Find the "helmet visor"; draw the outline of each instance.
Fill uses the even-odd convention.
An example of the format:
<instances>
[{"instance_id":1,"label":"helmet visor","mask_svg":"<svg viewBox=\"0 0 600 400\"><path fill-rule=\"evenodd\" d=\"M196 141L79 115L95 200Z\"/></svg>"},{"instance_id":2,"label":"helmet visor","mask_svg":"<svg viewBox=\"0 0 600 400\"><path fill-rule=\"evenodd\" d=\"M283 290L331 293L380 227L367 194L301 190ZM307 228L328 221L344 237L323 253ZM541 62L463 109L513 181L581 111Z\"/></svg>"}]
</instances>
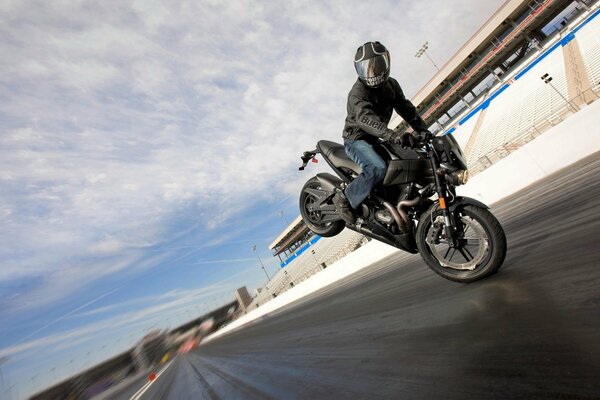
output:
<instances>
[{"instance_id":1,"label":"helmet visor","mask_svg":"<svg viewBox=\"0 0 600 400\"><path fill-rule=\"evenodd\" d=\"M379 79L384 80L386 74L390 67L389 59L386 54L382 54L372 58L365 60L360 61L355 63L356 70L360 78L369 84L373 83L374 84L378 84L382 82L375 82Z\"/></svg>"}]
</instances>

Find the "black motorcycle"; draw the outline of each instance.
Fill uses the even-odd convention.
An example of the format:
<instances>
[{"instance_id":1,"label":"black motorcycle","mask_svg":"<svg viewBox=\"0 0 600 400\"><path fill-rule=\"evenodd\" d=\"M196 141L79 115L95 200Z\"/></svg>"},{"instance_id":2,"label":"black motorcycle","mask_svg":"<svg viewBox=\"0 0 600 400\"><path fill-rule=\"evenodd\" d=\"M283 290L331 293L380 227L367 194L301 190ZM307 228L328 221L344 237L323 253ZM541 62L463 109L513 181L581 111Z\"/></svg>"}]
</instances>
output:
<instances>
[{"instance_id":1,"label":"black motorcycle","mask_svg":"<svg viewBox=\"0 0 600 400\"><path fill-rule=\"evenodd\" d=\"M373 146L388 165L384 179L356 211L357 216L355 224L346 224L338 215L332 200L336 192L343 189L361 172L361 168L347 156L342 145L334 142L322 140L318 142L316 150L303 152L301 171L319 152L338 176L327 173L320 173L307 181L302 190L299 203L302 218L311 231L323 237L332 237L341 232L345 226L364 235L413 254L419 252L426 263L436 273L449 280L466 283L476 281L492 274L500 268L506 255L506 238L502 227L486 205L472 198L457 196L456 187L466 183L468 176L466 159L460 147L452 135L429 137L410 150L384 141Z\"/></svg>"}]
</instances>

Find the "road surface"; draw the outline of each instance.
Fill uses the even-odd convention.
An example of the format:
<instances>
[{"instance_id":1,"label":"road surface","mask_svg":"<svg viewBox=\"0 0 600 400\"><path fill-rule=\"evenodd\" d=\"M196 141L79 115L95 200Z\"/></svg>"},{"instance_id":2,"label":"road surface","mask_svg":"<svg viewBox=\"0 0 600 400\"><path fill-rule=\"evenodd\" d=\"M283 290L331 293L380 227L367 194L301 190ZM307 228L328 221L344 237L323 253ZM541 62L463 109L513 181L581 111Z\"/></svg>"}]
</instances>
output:
<instances>
[{"instance_id":1,"label":"road surface","mask_svg":"<svg viewBox=\"0 0 600 400\"><path fill-rule=\"evenodd\" d=\"M504 399L530 398L551 399L600 399L600 154L596 154L494 205L492 210L505 228L508 242L507 259L498 274L477 283L461 284L447 281L430 271L417 254L406 264L399 267L392 256L344 280L334 288L326 288L260 322L217 339L177 359L139 398L146 399Z\"/></svg>"}]
</instances>

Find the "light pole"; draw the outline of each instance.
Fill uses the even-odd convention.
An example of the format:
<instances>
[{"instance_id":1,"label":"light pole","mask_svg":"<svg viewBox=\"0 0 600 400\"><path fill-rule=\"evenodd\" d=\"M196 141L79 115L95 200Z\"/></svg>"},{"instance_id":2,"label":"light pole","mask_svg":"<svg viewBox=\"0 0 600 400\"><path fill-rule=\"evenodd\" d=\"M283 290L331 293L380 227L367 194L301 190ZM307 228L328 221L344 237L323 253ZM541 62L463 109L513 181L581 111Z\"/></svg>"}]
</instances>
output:
<instances>
[{"instance_id":1,"label":"light pole","mask_svg":"<svg viewBox=\"0 0 600 400\"><path fill-rule=\"evenodd\" d=\"M7 399L12 399L12 390L16 385L16 383L13 383L12 385L7 388L4 392L5 393L7 393Z\"/></svg>"},{"instance_id":2,"label":"light pole","mask_svg":"<svg viewBox=\"0 0 600 400\"><path fill-rule=\"evenodd\" d=\"M311 249L311 252L314 259L317 267L321 266L320 267L321 269L325 269L326 267L325 261L324 263L322 259L320 264L318 260L317 261L316 253L314 249Z\"/></svg>"},{"instance_id":3,"label":"light pole","mask_svg":"<svg viewBox=\"0 0 600 400\"><path fill-rule=\"evenodd\" d=\"M2 368L3 365L7 363L10 359L6 356L2 356L4 357L0 357L0 386L4 391L4 393L8 393L7 395L7 399L13 398L12 397L11 393L12 387L16 385L14 384L11 386L4 390L5 386L8 386L9 382L7 377L7 382L5 382L4 374Z\"/></svg>"},{"instance_id":4,"label":"light pole","mask_svg":"<svg viewBox=\"0 0 600 400\"><path fill-rule=\"evenodd\" d=\"M547 73L545 73L545 74L541 76L541 79L545 82L543 83L549 84L556 93L575 111L579 111L579 108L573 104L550 82L554 79Z\"/></svg>"},{"instance_id":5,"label":"light pole","mask_svg":"<svg viewBox=\"0 0 600 400\"><path fill-rule=\"evenodd\" d=\"M286 224L286 228L289 224L289 223L285 215L283 210L282 209L279 213L279 214L284 220Z\"/></svg>"},{"instance_id":6,"label":"light pole","mask_svg":"<svg viewBox=\"0 0 600 400\"><path fill-rule=\"evenodd\" d=\"M434 66L437 70L439 73L440 69L437 65L431 58L427 53L428 47L428 42L427 40L417 52L414 56L415 58L419 58L424 55L425 55Z\"/></svg>"},{"instance_id":7,"label":"light pole","mask_svg":"<svg viewBox=\"0 0 600 400\"><path fill-rule=\"evenodd\" d=\"M315 261L316 266L320 265L318 263L318 261L316 257L316 253L314 249L311 249L311 253Z\"/></svg>"},{"instance_id":8,"label":"light pole","mask_svg":"<svg viewBox=\"0 0 600 400\"><path fill-rule=\"evenodd\" d=\"M4 356L2 357L0 357L0 383L3 388L4 384L4 376L2 370L2 365L8 362L8 357Z\"/></svg>"},{"instance_id":9,"label":"light pole","mask_svg":"<svg viewBox=\"0 0 600 400\"><path fill-rule=\"evenodd\" d=\"M291 281L290 280L289 275L288 277L288 273L285 269L284 272L284 274L287 282L290 287L293 287L294 285L295 284Z\"/></svg>"},{"instance_id":10,"label":"light pole","mask_svg":"<svg viewBox=\"0 0 600 400\"><path fill-rule=\"evenodd\" d=\"M252 249L252 251L256 253L257 256L263 270L268 279L269 283L271 279L267 272L261 259L256 249L256 245L254 245Z\"/></svg>"},{"instance_id":11,"label":"light pole","mask_svg":"<svg viewBox=\"0 0 600 400\"><path fill-rule=\"evenodd\" d=\"M35 387L36 381L36 379L39 374L40 373L37 373L31 377L30 382L32 383L32 387Z\"/></svg>"}]
</instances>

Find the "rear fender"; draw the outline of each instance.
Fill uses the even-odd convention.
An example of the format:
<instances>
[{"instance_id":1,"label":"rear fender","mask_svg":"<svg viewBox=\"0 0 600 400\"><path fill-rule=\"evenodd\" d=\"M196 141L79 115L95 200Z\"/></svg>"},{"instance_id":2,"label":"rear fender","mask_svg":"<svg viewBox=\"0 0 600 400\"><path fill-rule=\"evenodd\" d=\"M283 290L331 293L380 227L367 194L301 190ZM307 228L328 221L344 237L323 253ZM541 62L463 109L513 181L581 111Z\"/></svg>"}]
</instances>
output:
<instances>
[{"instance_id":1,"label":"rear fender","mask_svg":"<svg viewBox=\"0 0 600 400\"><path fill-rule=\"evenodd\" d=\"M328 173L320 173L316 175L316 176L319 181L321 185L323 190L333 192L337 189L340 189L343 182L340 178Z\"/></svg>"}]
</instances>

